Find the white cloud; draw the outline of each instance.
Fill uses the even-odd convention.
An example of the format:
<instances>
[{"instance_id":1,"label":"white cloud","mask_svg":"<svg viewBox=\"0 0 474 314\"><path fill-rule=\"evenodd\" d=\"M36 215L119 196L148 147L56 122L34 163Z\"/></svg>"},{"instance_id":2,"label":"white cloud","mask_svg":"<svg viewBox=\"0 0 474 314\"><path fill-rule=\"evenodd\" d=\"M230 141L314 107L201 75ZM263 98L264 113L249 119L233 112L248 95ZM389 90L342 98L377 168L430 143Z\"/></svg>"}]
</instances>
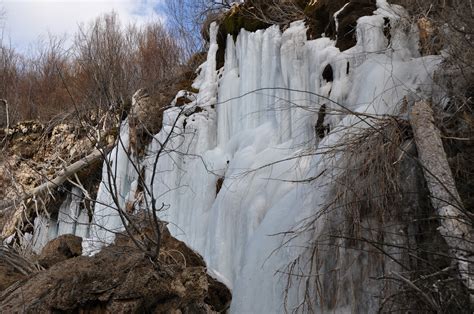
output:
<instances>
[{"instance_id":1,"label":"white cloud","mask_svg":"<svg viewBox=\"0 0 474 314\"><path fill-rule=\"evenodd\" d=\"M163 0L99 0L99 1L87 0L0 0L0 7L3 7L6 13L5 28L5 35L11 42L13 46L21 51L26 52L29 45L33 44L38 40L39 36L46 36L48 32L52 34L60 36L64 34L72 35L77 30L78 23L87 23L99 15L109 12L113 10L118 13L123 24L127 24L133 22L140 24L153 19L164 19L164 15L160 13L157 8Z\"/></svg>"}]
</instances>

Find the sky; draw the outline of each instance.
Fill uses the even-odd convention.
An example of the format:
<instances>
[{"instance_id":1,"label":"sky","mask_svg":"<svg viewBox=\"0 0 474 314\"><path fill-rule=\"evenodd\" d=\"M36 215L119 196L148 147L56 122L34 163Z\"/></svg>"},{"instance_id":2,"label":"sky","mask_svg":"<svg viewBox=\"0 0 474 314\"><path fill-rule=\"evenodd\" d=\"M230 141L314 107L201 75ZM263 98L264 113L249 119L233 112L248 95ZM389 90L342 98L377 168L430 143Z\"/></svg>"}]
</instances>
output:
<instances>
[{"instance_id":1,"label":"sky","mask_svg":"<svg viewBox=\"0 0 474 314\"><path fill-rule=\"evenodd\" d=\"M153 19L160 19L164 21L165 17L162 8L163 0L100 0L96 1L92 0L0 0L0 10L2 7L5 14L3 41L8 41L16 49L24 53L30 52L32 45L38 42L39 37L47 38L48 33L58 36L71 35L76 31L79 23L87 23L103 13L107 13L113 10L118 13L122 23L126 25L130 22L134 22L142 24Z\"/></svg>"}]
</instances>

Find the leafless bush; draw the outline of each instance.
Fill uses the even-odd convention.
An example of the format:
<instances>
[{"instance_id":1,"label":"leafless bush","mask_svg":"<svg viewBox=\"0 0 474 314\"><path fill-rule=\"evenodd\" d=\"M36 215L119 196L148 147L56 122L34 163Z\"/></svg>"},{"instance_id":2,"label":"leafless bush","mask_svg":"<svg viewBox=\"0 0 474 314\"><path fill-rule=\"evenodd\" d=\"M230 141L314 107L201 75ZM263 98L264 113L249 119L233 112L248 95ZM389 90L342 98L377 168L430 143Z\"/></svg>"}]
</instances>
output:
<instances>
[{"instance_id":1,"label":"leafless bush","mask_svg":"<svg viewBox=\"0 0 474 314\"><path fill-rule=\"evenodd\" d=\"M41 269L41 266L26 258L20 254L12 248L2 244L0 247L0 263L8 265L12 267L18 272L26 276L31 274Z\"/></svg>"},{"instance_id":2,"label":"leafless bush","mask_svg":"<svg viewBox=\"0 0 474 314\"><path fill-rule=\"evenodd\" d=\"M399 165L404 153L400 148L409 137L409 128L405 122L394 119L381 122L383 123L375 130L371 130L355 136L348 141L342 162L340 166L343 170L343 174L334 181L334 193L336 197L332 205L342 210L349 219L345 223L345 230L351 230L350 235L357 238L360 234L360 222L365 219L369 213L377 217L381 225L390 220L392 213L388 210L393 209L393 205L399 202L401 181Z\"/></svg>"},{"instance_id":3,"label":"leafless bush","mask_svg":"<svg viewBox=\"0 0 474 314\"><path fill-rule=\"evenodd\" d=\"M40 41L37 45L37 50L36 54L28 60L26 65L27 69L24 78L25 86L28 90L22 100L23 104L20 104L19 109L26 105L34 115L30 116L29 119L39 118L44 121L57 114L66 111L70 106L70 100L63 82L63 78L67 79L71 76L70 69L70 63L67 51L63 48L65 39L56 37L50 35L47 41Z\"/></svg>"},{"instance_id":4,"label":"leafless bush","mask_svg":"<svg viewBox=\"0 0 474 314\"><path fill-rule=\"evenodd\" d=\"M299 5L297 1L291 0L273 0L269 1L257 0L247 0L248 6L244 6L243 14L263 22L270 25L288 26L291 22L305 18L304 8Z\"/></svg>"},{"instance_id":5,"label":"leafless bush","mask_svg":"<svg viewBox=\"0 0 474 314\"><path fill-rule=\"evenodd\" d=\"M301 222L300 226L290 232L284 245L291 244L294 238L307 239L306 244L301 254L280 271L288 280L287 291L299 286L302 292L301 302L286 311L299 312L316 312L316 308L326 311L331 311L338 307L352 305L359 311L368 311L361 292L372 293L374 298L379 298L379 311L431 311L461 313L468 311L469 295L450 256L448 247L438 231L439 219L431 206L421 170L412 141L412 132L407 122L393 118L378 120L372 127L349 136L336 149L345 151L338 163L338 175L326 178L331 181L330 198L322 208L315 209L314 215ZM331 252L333 257L322 258ZM362 263L363 269L354 269ZM366 291L368 285L376 288Z\"/></svg>"},{"instance_id":6,"label":"leafless bush","mask_svg":"<svg viewBox=\"0 0 474 314\"><path fill-rule=\"evenodd\" d=\"M7 100L13 103L17 100L20 96L19 86L20 82L19 78L20 74L20 58L10 46L4 45L3 41L0 38L0 98Z\"/></svg>"},{"instance_id":7,"label":"leafless bush","mask_svg":"<svg viewBox=\"0 0 474 314\"><path fill-rule=\"evenodd\" d=\"M82 98L93 104L103 108L107 108L113 104L122 101L125 95L131 95L130 78L124 67L125 61L130 48L126 45L119 20L117 14L113 13L99 17L87 27L82 26L76 35L74 48L77 55L78 68L79 76L83 78L77 81L77 90L85 94Z\"/></svg>"},{"instance_id":8,"label":"leafless bush","mask_svg":"<svg viewBox=\"0 0 474 314\"><path fill-rule=\"evenodd\" d=\"M390 3L399 4L409 11L410 15L414 17L413 22L419 26L420 32L420 49L422 54L443 54L445 61L442 67L438 72L436 76L436 83L440 85L451 101L451 105L458 104L454 107L460 108L468 102L472 102L472 84L474 77L474 35L472 30L474 29L474 9L472 1L454 0L447 1L443 0L430 1L430 2L418 0L394 0Z\"/></svg>"},{"instance_id":9,"label":"leafless bush","mask_svg":"<svg viewBox=\"0 0 474 314\"><path fill-rule=\"evenodd\" d=\"M50 36L45 40L37 41L35 53L27 57L20 55L2 41L0 48L0 98L6 99L20 120L35 118L46 121L57 115L92 109L96 110L120 112L130 106L130 95L139 88L145 87L157 100L160 93L167 90L166 85L169 80L177 75L178 70L183 62L183 51L178 42L159 21L151 22L141 27L133 24L126 27L122 25L116 13L110 13L99 17L89 24L80 26L76 34L71 48L65 49L65 38ZM97 111L96 116L101 114Z\"/></svg>"}]
</instances>

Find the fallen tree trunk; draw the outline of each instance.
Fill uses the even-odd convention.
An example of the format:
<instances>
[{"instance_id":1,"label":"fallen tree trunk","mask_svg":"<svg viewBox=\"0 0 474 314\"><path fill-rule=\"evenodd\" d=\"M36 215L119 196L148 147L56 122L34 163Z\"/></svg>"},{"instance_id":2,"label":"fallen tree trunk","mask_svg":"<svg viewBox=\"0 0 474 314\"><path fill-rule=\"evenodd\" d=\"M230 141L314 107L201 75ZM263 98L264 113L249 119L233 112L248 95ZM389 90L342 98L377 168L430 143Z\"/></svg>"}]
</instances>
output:
<instances>
[{"instance_id":1,"label":"fallen tree trunk","mask_svg":"<svg viewBox=\"0 0 474 314\"><path fill-rule=\"evenodd\" d=\"M472 241L472 227L464 211L463 205L455 184L452 172L449 166L446 154L444 150L439 129L435 126L433 111L428 102L424 101L420 101L415 103L411 112L411 117L410 122L414 132L414 136L419 157L430 194L430 198L432 205L436 211L440 222L440 226L438 230L445 240L449 248L451 256L456 263L461 277L471 292L471 302L474 301L472 292L474 288L474 281L470 271L473 248Z\"/></svg>"},{"instance_id":2,"label":"fallen tree trunk","mask_svg":"<svg viewBox=\"0 0 474 314\"><path fill-rule=\"evenodd\" d=\"M103 151L96 148L92 153L77 161L72 164L64 169L52 180L50 180L39 186L35 188L30 192L24 196L23 200L58 187L64 183L68 178L90 165L101 159L107 153Z\"/></svg>"},{"instance_id":3,"label":"fallen tree trunk","mask_svg":"<svg viewBox=\"0 0 474 314\"><path fill-rule=\"evenodd\" d=\"M92 164L98 161L107 154L110 149L111 148L107 148L102 150L98 149L94 149L94 151L88 155L68 166L59 172L56 177L38 186L32 190L26 193L19 198L13 201L4 202L0 211L2 211L12 206L44 192L47 192L60 186L69 178L80 171Z\"/></svg>"},{"instance_id":4,"label":"fallen tree trunk","mask_svg":"<svg viewBox=\"0 0 474 314\"><path fill-rule=\"evenodd\" d=\"M48 193L62 185L70 177L91 165L101 160L110 150L111 146L101 149L94 149L94 151L88 155L66 167L61 171L52 179L38 186L15 200L4 202L0 206L0 213L1 213L12 207L15 207L21 204L25 201L41 194ZM24 210L23 206L19 206L5 225L0 236L1 237L6 238L12 235L15 231L18 224L24 218Z\"/></svg>"}]
</instances>

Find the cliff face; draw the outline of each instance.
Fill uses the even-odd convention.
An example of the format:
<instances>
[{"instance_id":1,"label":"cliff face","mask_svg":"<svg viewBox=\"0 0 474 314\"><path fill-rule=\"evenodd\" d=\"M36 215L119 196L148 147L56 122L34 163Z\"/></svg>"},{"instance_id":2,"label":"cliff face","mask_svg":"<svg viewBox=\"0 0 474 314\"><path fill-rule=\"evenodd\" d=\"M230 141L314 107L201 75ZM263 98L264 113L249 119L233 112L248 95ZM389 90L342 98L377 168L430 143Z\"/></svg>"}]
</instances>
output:
<instances>
[{"instance_id":1,"label":"cliff face","mask_svg":"<svg viewBox=\"0 0 474 314\"><path fill-rule=\"evenodd\" d=\"M450 76L448 46L440 44L442 30L425 17L409 15L415 12L413 1L398 1L411 9L379 1L297 1L305 20L273 26L266 20L246 21L256 17L249 2L236 6L210 27L207 60L200 67L192 91L180 91L165 112L147 100L137 104L144 92L137 92L129 119L118 123L112 139L115 145L103 162L102 171L92 168L101 181L84 189L74 184L65 186L70 191L57 201L53 215L35 214L29 206L31 222L14 241L31 245L38 253L45 243L58 235L72 233L83 237L84 256L57 265L22 286L38 296L37 286L47 282L46 276L52 276L54 285L61 287L60 272L72 280L81 280L79 295L58 299L62 294L49 294L39 309L48 309L58 302L68 310L81 298L91 300L89 306L112 310L128 301L133 309L147 309L150 294L158 294L164 309L176 309L181 286L191 280L189 293L200 291L183 309L191 311L206 306L205 285L213 285L199 261L196 269L179 268L172 279L166 271L145 263L141 254L147 250L132 249L129 257L121 259L124 251L114 254L115 246L104 247L117 241L116 233L138 229L127 217L137 212L158 212L158 218L169 223L170 233L201 254L212 272L216 271L234 292L230 311L235 313L334 312L418 311L469 312L469 271L460 274L451 249L439 231L444 222L434 207L415 145L410 113L414 103L431 98L450 164L463 202L466 217L472 217L468 152L472 149L472 99L445 88ZM139 301L123 292L123 282L127 282L130 265L137 265L138 278L131 285L144 299ZM109 262L120 275L118 284L99 272ZM76 279L74 260L79 261L88 277ZM14 307L18 291L6 297L4 305ZM138 237L138 247L145 248L157 233L145 239ZM88 282L96 275L100 277L98 290ZM154 290L162 279L166 284L161 292ZM159 293L172 295L170 301Z\"/></svg>"}]
</instances>

